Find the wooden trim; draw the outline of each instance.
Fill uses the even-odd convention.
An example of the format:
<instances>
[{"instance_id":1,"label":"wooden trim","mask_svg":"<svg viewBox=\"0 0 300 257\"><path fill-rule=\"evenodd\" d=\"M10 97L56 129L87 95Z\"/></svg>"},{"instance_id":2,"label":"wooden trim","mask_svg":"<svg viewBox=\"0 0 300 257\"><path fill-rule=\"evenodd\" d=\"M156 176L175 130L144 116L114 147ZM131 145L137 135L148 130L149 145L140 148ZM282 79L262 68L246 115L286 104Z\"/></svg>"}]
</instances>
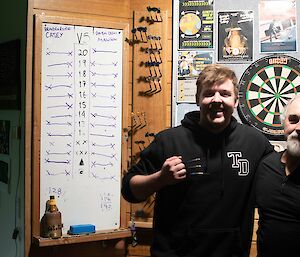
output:
<instances>
[{"instance_id":1,"label":"wooden trim","mask_svg":"<svg viewBox=\"0 0 300 257\"><path fill-rule=\"evenodd\" d=\"M87 0L83 1L63 0L58 1L56 0L35 0L33 8L35 9L44 10L62 11L65 12L75 13L76 16L81 13L98 15L109 17L117 17L130 18L130 11L129 7L130 3L130 0L118 0L114 1L104 0Z\"/></svg>"},{"instance_id":2,"label":"wooden trim","mask_svg":"<svg viewBox=\"0 0 300 257\"><path fill-rule=\"evenodd\" d=\"M147 218L145 219L139 220L135 220L135 227L138 228L147 228L152 229L153 225L153 218ZM129 222L130 224L130 221Z\"/></svg>"},{"instance_id":3,"label":"wooden trim","mask_svg":"<svg viewBox=\"0 0 300 257\"><path fill-rule=\"evenodd\" d=\"M107 21L103 20L103 17L99 17L95 16L90 17L86 15L82 17L75 17L71 15L65 15L64 17L63 13L59 12L54 12L53 11L51 15L46 15L42 12L43 13L37 14L35 16L37 21L40 25L44 22L62 24L77 25L86 26L101 27L105 28L118 29L122 29L125 33L125 34L129 32L129 24L124 22L111 21Z\"/></svg>"},{"instance_id":4,"label":"wooden trim","mask_svg":"<svg viewBox=\"0 0 300 257\"><path fill-rule=\"evenodd\" d=\"M41 98L40 100L41 92L41 74L40 70L41 64L42 47L41 43L36 43L41 41L41 25L42 23L40 19L35 19L34 49L33 74L33 130L33 143L32 148L33 152L33 160L35 160L32 164L32 169L33 173L32 178L32 235L35 236L40 234L40 221L39 212L40 208L39 199L40 192L39 188L40 176L40 169L39 171L40 164L40 160L39 156L40 150L40 127L41 119L40 121L41 111L40 109L41 105Z\"/></svg>"},{"instance_id":5,"label":"wooden trim","mask_svg":"<svg viewBox=\"0 0 300 257\"><path fill-rule=\"evenodd\" d=\"M40 247L71 244L80 243L82 243L96 241L123 238L131 237L131 231L128 229L119 229L121 230L111 231L106 231L96 232L95 234L83 235L65 235L58 239L35 237L33 238L33 242L39 246Z\"/></svg>"},{"instance_id":6,"label":"wooden trim","mask_svg":"<svg viewBox=\"0 0 300 257\"><path fill-rule=\"evenodd\" d=\"M28 7L27 30L27 35L26 58L26 74L25 107L25 151L24 155L25 161L25 174L24 178L25 188L25 195L24 199L25 203L24 218L24 245L25 257L29 256L30 251L31 239L31 192L32 184L31 180L32 176L31 169L32 161L31 163L32 153L32 147L31 149L32 141L32 66L33 44L33 19L32 12L33 0L28 0Z\"/></svg>"},{"instance_id":7,"label":"wooden trim","mask_svg":"<svg viewBox=\"0 0 300 257\"><path fill-rule=\"evenodd\" d=\"M130 112L128 111L129 99L131 99L131 93L129 81L130 70L129 69L128 60L130 59L129 52L129 43L123 43L123 54L124 52L123 59L123 82L122 95L123 93L122 100L123 98L122 107L122 155L121 174L127 170L128 156L129 156L130 148L128 145L128 138L127 131L130 126L129 122ZM126 212L130 205L121 196L120 203L121 212L120 223L121 227L124 228L127 226ZM126 38L129 38L129 24L128 22L124 28L123 26L123 42L126 42Z\"/></svg>"}]
</instances>

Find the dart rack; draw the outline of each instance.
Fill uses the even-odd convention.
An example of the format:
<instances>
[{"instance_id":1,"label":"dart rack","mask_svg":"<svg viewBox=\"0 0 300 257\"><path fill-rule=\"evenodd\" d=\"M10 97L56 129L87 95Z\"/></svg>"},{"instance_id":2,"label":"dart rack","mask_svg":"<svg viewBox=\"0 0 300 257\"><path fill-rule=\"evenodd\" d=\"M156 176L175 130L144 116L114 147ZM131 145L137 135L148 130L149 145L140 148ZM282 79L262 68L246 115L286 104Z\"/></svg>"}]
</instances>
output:
<instances>
[{"instance_id":1,"label":"dart rack","mask_svg":"<svg viewBox=\"0 0 300 257\"><path fill-rule=\"evenodd\" d=\"M126 41L132 46L132 103L131 126L128 132L128 140L131 140L131 153L129 167L138 161L140 152L150 144L156 133L166 128L166 95L171 90L167 88L167 58L166 54L167 40L167 11L149 11L150 6L144 11L135 11L133 18L132 38ZM145 202L137 204L131 204L130 212L127 220L131 220L134 215L134 220L137 227L152 227L152 222L154 202L154 196L150 196Z\"/></svg>"}]
</instances>

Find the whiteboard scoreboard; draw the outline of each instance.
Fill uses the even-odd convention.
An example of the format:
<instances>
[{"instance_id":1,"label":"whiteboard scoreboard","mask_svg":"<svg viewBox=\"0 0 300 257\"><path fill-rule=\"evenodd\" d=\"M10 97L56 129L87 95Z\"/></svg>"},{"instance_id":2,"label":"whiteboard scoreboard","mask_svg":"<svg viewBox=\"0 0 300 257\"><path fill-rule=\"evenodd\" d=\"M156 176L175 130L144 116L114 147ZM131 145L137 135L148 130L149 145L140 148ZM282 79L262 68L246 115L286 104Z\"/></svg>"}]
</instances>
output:
<instances>
[{"instance_id":1,"label":"whiteboard scoreboard","mask_svg":"<svg viewBox=\"0 0 300 257\"><path fill-rule=\"evenodd\" d=\"M42 23L42 58L41 89L41 136L40 167L40 218L44 214L46 202L51 194L57 198L58 207L62 214L62 221L64 225L63 233L66 233L70 225L90 223L96 225L96 230L115 229L120 227L120 196L121 162L122 98L122 55L123 37L122 30L58 24Z\"/></svg>"}]
</instances>

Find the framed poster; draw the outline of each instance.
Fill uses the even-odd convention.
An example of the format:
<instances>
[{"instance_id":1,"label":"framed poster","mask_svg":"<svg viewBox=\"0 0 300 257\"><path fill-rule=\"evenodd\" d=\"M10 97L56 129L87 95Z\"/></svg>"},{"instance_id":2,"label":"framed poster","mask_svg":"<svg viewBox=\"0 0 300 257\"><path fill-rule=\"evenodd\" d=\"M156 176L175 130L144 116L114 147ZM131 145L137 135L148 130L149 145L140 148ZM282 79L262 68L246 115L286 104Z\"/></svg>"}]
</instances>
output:
<instances>
[{"instance_id":1,"label":"framed poster","mask_svg":"<svg viewBox=\"0 0 300 257\"><path fill-rule=\"evenodd\" d=\"M297 51L297 32L296 19L297 21L296 12L296 1L292 0L283 0L279 1L259 1L259 32L260 52L265 53L293 52Z\"/></svg>"},{"instance_id":2,"label":"framed poster","mask_svg":"<svg viewBox=\"0 0 300 257\"><path fill-rule=\"evenodd\" d=\"M182 120L184 117L186 113L193 111L199 111L199 106L195 103L180 103L176 105L176 113L175 122L174 126L176 126L180 125Z\"/></svg>"},{"instance_id":3,"label":"framed poster","mask_svg":"<svg viewBox=\"0 0 300 257\"><path fill-rule=\"evenodd\" d=\"M179 49L186 49L213 48L213 25L214 21L213 8L213 0L201 0L197 1L185 0L179 0L179 29Z\"/></svg>"},{"instance_id":4,"label":"framed poster","mask_svg":"<svg viewBox=\"0 0 300 257\"><path fill-rule=\"evenodd\" d=\"M10 157L7 155L0 154L0 191L6 192L7 193L9 192L11 177L11 164Z\"/></svg>"},{"instance_id":5,"label":"framed poster","mask_svg":"<svg viewBox=\"0 0 300 257\"><path fill-rule=\"evenodd\" d=\"M10 153L10 129L11 127L10 120L0 120L0 154L4 154L9 155Z\"/></svg>"},{"instance_id":6,"label":"framed poster","mask_svg":"<svg viewBox=\"0 0 300 257\"><path fill-rule=\"evenodd\" d=\"M19 110L0 110L0 191L6 193L10 194L12 191L13 181L12 179L18 176L20 171L19 166L19 156L20 136L19 132L20 112Z\"/></svg>"},{"instance_id":7,"label":"framed poster","mask_svg":"<svg viewBox=\"0 0 300 257\"><path fill-rule=\"evenodd\" d=\"M1 87L0 94L0 109L8 110L16 110L20 109L21 105L21 82L20 75L21 77L20 70L20 39L6 42L0 43L0 83Z\"/></svg>"},{"instance_id":8,"label":"framed poster","mask_svg":"<svg viewBox=\"0 0 300 257\"><path fill-rule=\"evenodd\" d=\"M177 96L177 102L184 102L195 103L196 83L198 76L207 64L211 64L213 60L213 52L205 51L178 51L178 73Z\"/></svg>"},{"instance_id":9,"label":"framed poster","mask_svg":"<svg viewBox=\"0 0 300 257\"><path fill-rule=\"evenodd\" d=\"M223 62L238 63L249 62L253 60L253 11L229 11L225 12L218 12L218 62Z\"/></svg>"}]
</instances>

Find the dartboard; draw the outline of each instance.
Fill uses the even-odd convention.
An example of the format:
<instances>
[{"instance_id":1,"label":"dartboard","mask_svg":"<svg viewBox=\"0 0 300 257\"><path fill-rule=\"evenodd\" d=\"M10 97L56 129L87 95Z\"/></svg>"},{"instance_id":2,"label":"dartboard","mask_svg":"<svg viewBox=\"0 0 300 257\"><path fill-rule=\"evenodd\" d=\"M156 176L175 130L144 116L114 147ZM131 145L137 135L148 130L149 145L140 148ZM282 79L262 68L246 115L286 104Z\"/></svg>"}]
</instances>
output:
<instances>
[{"instance_id":1,"label":"dartboard","mask_svg":"<svg viewBox=\"0 0 300 257\"><path fill-rule=\"evenodd\" d=\"M250 65L243 74L239 82L240 89L239 94L239 104L238 111L242 121L246 122L261 131L271 140L284 140L284 131L281 122L280 116L282 113L287 102L297 94L300 90L300 61L288 55L272 55L260 59Z\"/></svg>"}]
</instances>

